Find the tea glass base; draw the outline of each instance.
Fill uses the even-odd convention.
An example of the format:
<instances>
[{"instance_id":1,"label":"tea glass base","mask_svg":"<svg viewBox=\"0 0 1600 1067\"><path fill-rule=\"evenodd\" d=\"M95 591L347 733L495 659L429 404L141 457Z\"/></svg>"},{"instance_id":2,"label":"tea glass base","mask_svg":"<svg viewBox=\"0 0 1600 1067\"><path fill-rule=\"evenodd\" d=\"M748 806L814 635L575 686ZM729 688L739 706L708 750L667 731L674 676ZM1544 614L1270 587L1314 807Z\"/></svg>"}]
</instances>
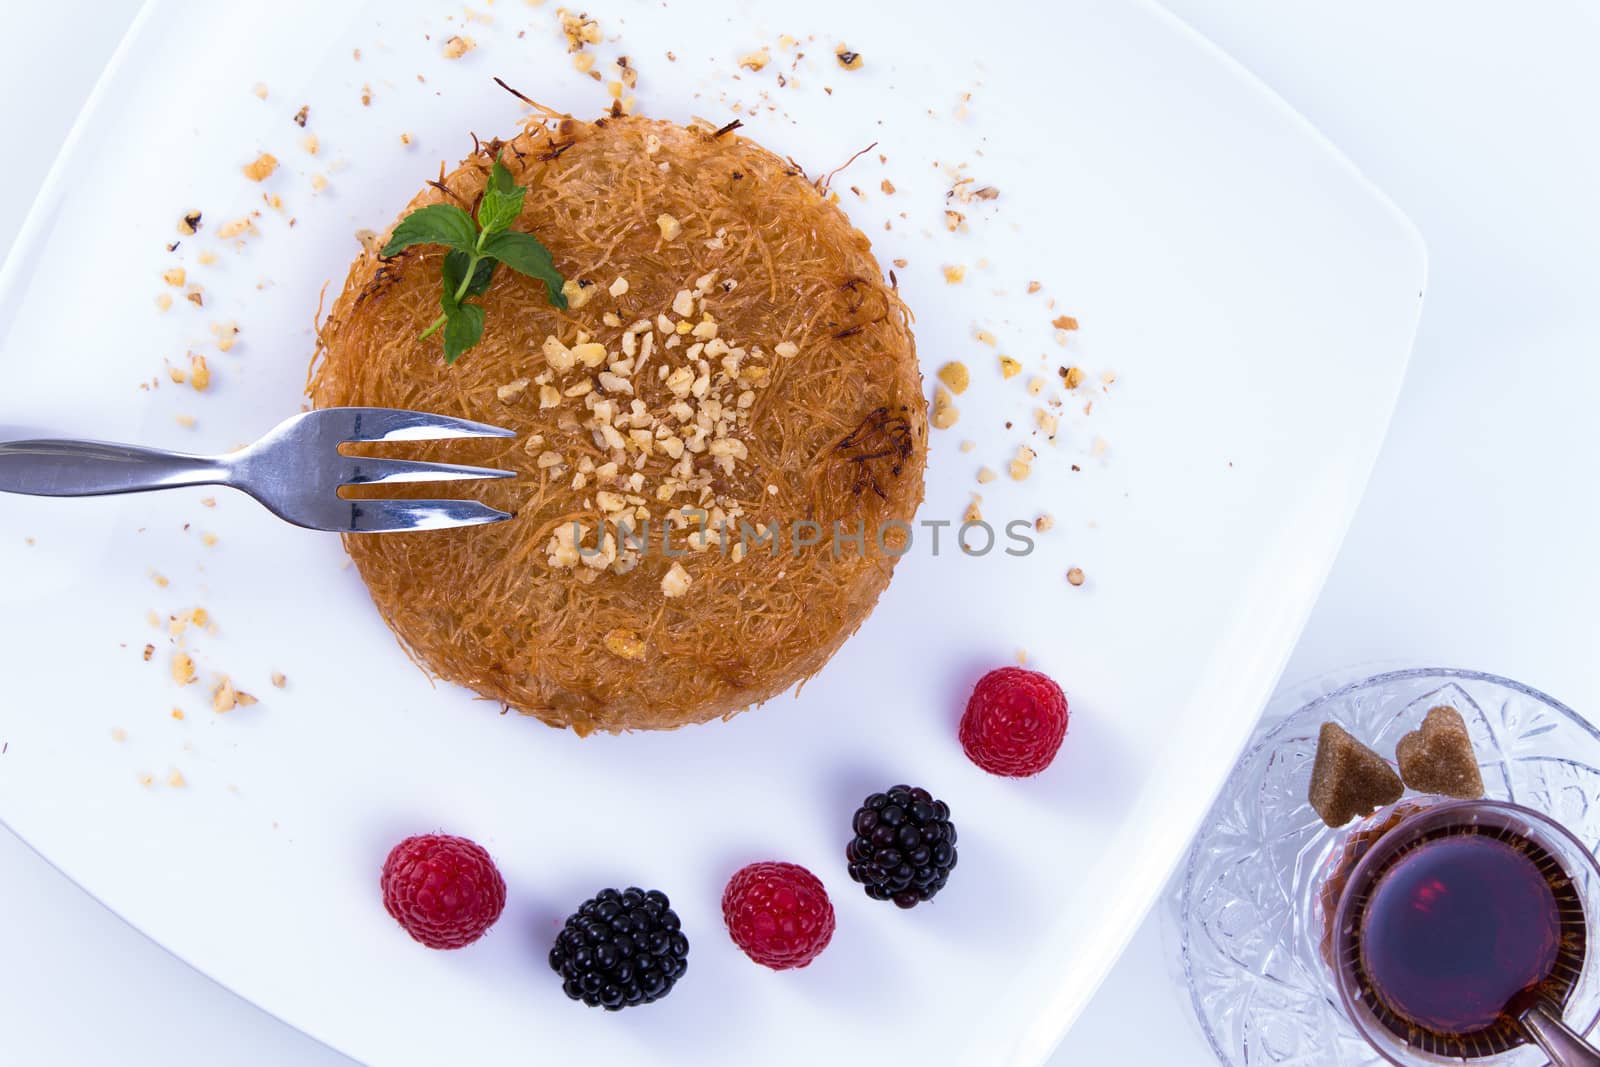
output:
<instances>
[{"instance_id":1,"label":"tea glass base","mask_svg":"<svg viewBox=\"0 0 1600 1067\"><path fill-rule=\"evenodd\" d=\"M1600 731L1551 697L1507 679L1472 671L1429 668L1329 677L1275 699L1250 747L1236 766L1203 823L1181 874L1174 914L1184 974L1198 1021L1219 1060L1230 1067L1267 1064L1301 1067L1375 1067L1386 1063L1346 1019L1321 949L1323 918L1317 898L1325 868L1347 831L1326 828L1306 800L1320 726L1331 719L1390 759L1400 736L1418 728L1428 709L1440 704L1454 705L1468 723L1489 798L1509 800L1540 811L1564 825L1592 851L1600 841ZM1481 1063L1535 1067L1547 1060L1531 1045Z\"/></svg>"}]
</instances>

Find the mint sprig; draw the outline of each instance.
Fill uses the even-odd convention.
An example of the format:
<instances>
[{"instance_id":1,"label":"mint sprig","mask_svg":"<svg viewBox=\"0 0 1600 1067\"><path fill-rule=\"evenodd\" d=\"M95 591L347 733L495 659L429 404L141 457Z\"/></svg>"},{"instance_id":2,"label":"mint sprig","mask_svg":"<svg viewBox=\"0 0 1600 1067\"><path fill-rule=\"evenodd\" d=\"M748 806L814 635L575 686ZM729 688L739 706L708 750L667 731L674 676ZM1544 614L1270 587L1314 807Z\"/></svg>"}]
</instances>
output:
<instances>
[{"instance_id":1,"label":"mint sprig","mask_svg":"<svg viewBox=\"0 0 1600 1067\"><path fill-rule=\"evenodd\" d=\"M497 154L492 167L489 183L478 205L476 220L460 207L443 202L416 209L399 222L380 254L387 258L415 245L432 244L448 248L442 268L441 314L417 339L422 340L443 328L445 362L450 365L482 338L485 314L482 304L469 301L487 292L498 264L544 282L549 303L565 311L569 303L562 292L563 281L548 250L534 236L509 229L521 212L528 189L517 185Z\"/></svg>"}]
</instances>

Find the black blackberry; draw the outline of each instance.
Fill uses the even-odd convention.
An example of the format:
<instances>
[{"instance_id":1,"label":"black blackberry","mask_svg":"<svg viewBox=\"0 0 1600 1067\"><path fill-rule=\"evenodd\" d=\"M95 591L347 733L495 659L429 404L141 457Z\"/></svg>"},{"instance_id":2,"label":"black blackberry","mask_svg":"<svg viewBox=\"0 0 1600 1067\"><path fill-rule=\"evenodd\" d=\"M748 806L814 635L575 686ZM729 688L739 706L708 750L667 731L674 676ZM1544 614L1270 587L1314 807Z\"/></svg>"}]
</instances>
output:
<instances>
[{"instance_id":1,"label":"black blackberry","mask_svg":"<svg viewBox=\"0 0 1600 1067\"><path fill-rule=\"evenodd\" d=\"M612 1011L657 1000L667 995L686 970L689 943L680 929L680 921L664 893L632 887L624 890L604 889L569 916L549 955L550 966L563 977L563 990L572 999Z\"/></svg>"},{"instance_id":2,"label":"black blackberry","mask_svg":"<svg viewBox=\"0 0 1600 1067\"><path fill-rule=\"evenodd\" d=\"M867 896L880 900L892 900L903 909L932 898L944 885L957 862L956 829L950 820L948 806L921 789L898 784L886 792L870 795L852 818L855 835L847 847L848 872L853 880L864 885Z\"/></svg>"}]
</instances>

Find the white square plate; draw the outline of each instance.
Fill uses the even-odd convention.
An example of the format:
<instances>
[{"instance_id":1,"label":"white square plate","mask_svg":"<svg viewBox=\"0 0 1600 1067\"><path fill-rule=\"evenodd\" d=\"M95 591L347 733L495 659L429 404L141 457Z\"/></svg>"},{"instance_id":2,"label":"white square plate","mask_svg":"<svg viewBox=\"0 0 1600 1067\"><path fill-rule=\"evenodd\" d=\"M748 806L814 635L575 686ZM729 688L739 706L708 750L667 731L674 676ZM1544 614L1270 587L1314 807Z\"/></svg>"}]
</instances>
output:
<instances>
[{"instance_id":1,"label":"white square plate","mask_svg":"<svg viewBox=\"0 0 1600 1067\"><path fill-rule=\"evenodd\" d=\"M990 521L1053 514L1058 524L1027 558L913 552L865 627L804 691L729 722L664 734L577 739L428 684L383 628L335 539L284 527L238 496L202 507L203 491L90 501L0 500L0 817L66 873L180 958L305 1031L369 1063L568 1062L1039 1062L1080 1009L1153 898L1272 688L1351 517L1388 421L1420 308L1426 253L1411 225L1284 103L1162 11L1140 0L1072 0L981 11L968 4L738 3L715 8L621 0L591 9L640 73L640 110L674 119L744 117L751 135L819 173L878 143L833 181L848 212L899 270L928 374L950 358L974 369L958 427L935 435L923 518L960 520L979 463L1002 468L1033 426L1026 379L1072 362L1092 374L1027 481L983 488ZM1 434L96 437L207 451L248 440L299 406L319 290L340 284L359 227L382 229L426 177L524 114L490 74L558 108L592 116L607 99L566 57L553 10L502 0L485 23L424 0L218 4L154 0L144 11L85 111L0 278ZM664 1003L610 1017L566 1001L544 959L561 917L599 887L633 883L668 891L693 942L688 976ZM376 875L387 848L404 834L442 828L478 839L497 857L511 888L506 915L485 940L463 952L431 953L409 942L380 907ZM948 800L961 833L961 864L939 899L908 913L866 899L843 871L849 814L867 793L907 779ZM1075 717L1062 757L1040 779L989 778L963 758L953 728L974 678L1021 649L1066 687ZM721 931L719 891L738 865L767 857L805 863L828 883L840 920L833 946L807 971L774 975L747 962ZM262 703L217 716L201 686L172 685L167 632L146 622L201 605L219 629L188 638L205 678L225 672ZM1002 194L971 206L965 234L943 229L948 163ZM206 303L155 311L160 269L181 262ZM164 379L189 349L209 353L216 383L204 397ZM215 231L255 207L261 234L234 252ZM238 168L264 149L284 162L263 187L245 183ZM977 329L991 330L1026 373L1005 383ZM206 228L168 255L177 216L195 207ZM244 331L233 352L218 354L208 325L231 319ZM772 45L773 65L732 78L739 55ZM322 146L312 157L290 117L304 103ZM439 50L451 33L470 33L479 48L452 63ZM866 58L862 71L841 71L831 55L841 37ZM1049 318L1065 311L1084 327L1057 349ZM776 46L782 32L802 39L803 61ZM944 265L967 265L965 284L946 285Z\"/></svg>"}]
</instances>

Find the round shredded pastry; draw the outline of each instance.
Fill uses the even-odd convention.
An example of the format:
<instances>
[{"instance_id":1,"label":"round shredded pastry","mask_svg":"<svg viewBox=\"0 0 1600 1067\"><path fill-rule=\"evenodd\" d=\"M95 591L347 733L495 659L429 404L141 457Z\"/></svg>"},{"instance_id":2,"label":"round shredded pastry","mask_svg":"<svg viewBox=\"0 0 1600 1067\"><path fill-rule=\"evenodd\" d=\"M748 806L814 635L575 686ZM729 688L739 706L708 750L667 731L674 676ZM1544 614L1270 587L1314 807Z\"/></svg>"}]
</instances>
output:
<instances>
[{"instance_id":1,"label":"round shredded pastry","mask_svg":"<svg viewBox=\"0 0 1600 1067\"><path fill-rule=\"evenodd\" d=\"M528 194L515 228L539 237L567 282L568 311L551 306L542 283L500 267L483 299L487 326L481 342L447 367L438 337L417 338L440 311L442 249L423 245L383 260L374 241L356 261L321 331L309 391L316 406L373 405L451 414L514 429L518 439L406 445L405 455L513 469L517 479L460 483L460 493L515 514L508 522L445 532L346 536L346 544L381 614L414 657L433 673L543 721L580 732L670 728L734 714L814 675L869 614L908 543L926 462L926 416L908 311L872 256L869 241L794 164L735 134L629 117L582 122L552 115L535 118L512 141L484 143L455 170L422 191L406 210L447 200L473 211L497 153ZM370 496L440 497L437 484L368 490Z\"/></svg>"}]
</instances>

